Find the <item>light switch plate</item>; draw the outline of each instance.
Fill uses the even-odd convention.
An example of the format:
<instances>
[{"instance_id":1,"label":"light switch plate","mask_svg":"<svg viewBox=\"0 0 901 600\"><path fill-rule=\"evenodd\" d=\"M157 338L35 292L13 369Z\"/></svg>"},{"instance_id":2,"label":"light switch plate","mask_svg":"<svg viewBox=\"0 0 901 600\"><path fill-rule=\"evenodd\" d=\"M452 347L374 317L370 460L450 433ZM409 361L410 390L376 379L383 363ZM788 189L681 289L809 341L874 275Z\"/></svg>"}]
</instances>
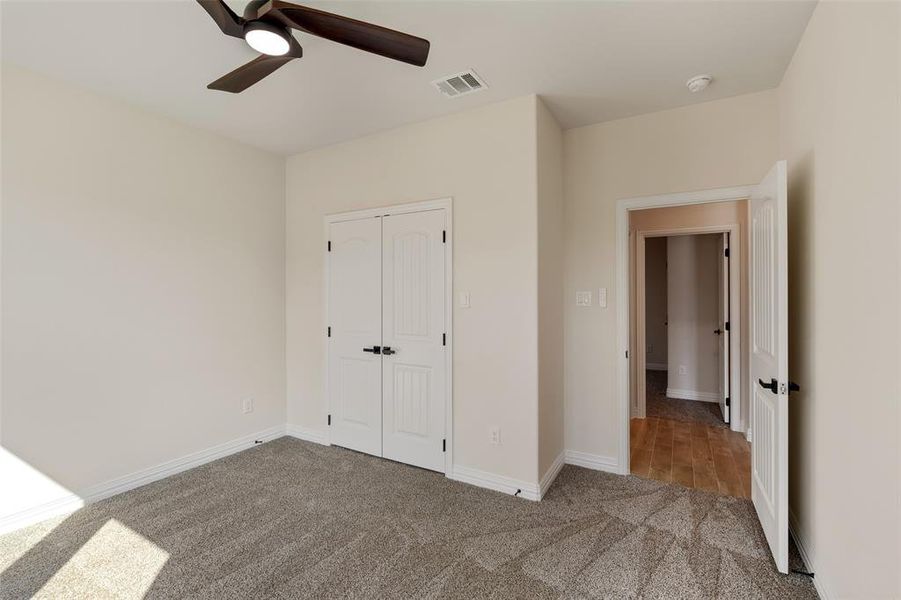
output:
<instances>
[{"instance_id":1,"label":"light switch plate","mask_svg":"<svg viewBox=\"0 0 901 600\"><path fill-rule=\"evenodd\" d=\"M576 291L576 306L583 306L587 307L592 305L592 291Z\"/></svg>"},{"instance_id":2,"label":"light switch plate","mask_svg":"<svg viewBox=\"0 0 901 600\"><path fill-rule=\"evenodd\" d=\"M607 308L607 288L599 288L598 303L599 307L603 308Z\"/></svg>"}]
</instances>

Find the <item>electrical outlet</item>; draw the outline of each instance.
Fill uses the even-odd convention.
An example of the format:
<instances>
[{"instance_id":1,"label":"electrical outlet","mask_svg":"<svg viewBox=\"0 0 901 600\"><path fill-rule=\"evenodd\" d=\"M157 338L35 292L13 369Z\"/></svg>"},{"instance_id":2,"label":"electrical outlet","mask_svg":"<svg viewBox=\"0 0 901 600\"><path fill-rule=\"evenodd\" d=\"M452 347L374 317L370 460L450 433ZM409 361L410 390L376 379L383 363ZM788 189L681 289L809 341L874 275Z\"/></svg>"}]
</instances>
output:
<instances>
[{"instance_id":1,"label":"electrical outlet","mask_svg":"<svg viewBox=\"0 0 901 600\"><path fill-rule=\"evenodd\" d=\"M684 365L679 365L678 370L678 374L681 375L687 375L687 367Z\"/></svg>"},{"instance_id":2,"label":"electrical outlet","mask_svg":"<svg viewBox=\"0 0 901 600\"><path fill-rule=\"evenodd\" d=\"M491 444L497 446L501 444L500 435L500 428L496 426L492 426L494 427L489 428L489 440Z\"/></svg>"},{"instance_id":3,"label":"electrical outlet","mask_svg":"<svg viewBox=\"0 0 901 600\"><path fill-rule=\"evenodd\" d=\"M247 414L253 412L254 406L254 402L253 398L247 398L242 401L242 413Z\"/></svg>"}]
</instances>

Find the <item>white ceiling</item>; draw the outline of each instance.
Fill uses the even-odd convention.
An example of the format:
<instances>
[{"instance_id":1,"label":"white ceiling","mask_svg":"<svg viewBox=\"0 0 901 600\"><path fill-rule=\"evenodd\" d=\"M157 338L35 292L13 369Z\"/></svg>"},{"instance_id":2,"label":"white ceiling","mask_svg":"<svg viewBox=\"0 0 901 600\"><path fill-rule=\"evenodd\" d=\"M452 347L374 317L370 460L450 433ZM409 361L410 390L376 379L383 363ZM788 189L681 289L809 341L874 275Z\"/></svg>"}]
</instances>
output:
<instances>
[{"instance_id":1,"label":"white ceiling","mask_svg":"<svg viewBox=\"0 0 901 600\"><path fill-rule=\"evenodd\" d=\"M306 56L291 63L239 95L206 90L206 84L256 56L241 40L222 35L204 10L193 1L2 1L2 59L123 99L190 124L279 153L295 153L446 114L531 93L541 94L564 128L572 127L777 87L813 9L813 2L559 2L382 2L316 2L309 5L425 37L432 42L428 64L421 69L296 32ZM430 85L431 80L472 67L491 86L488 90L453 99L445 98ZM702 94L689 94L684 81L698 73L712 73L716 81ZM243 13L243 0L227 0L236 13Z\"/></svg>"}]
</instances>

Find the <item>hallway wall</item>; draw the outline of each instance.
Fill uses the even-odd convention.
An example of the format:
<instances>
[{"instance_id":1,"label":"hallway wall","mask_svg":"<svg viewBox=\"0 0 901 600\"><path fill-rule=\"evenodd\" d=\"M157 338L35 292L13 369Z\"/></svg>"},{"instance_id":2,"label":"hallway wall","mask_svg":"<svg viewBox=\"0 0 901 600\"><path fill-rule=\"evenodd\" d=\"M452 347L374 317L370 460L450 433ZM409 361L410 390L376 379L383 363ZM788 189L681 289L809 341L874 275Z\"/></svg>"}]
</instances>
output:
<instances>
[{"instance_id":1,"label":"hallway wall","mask_svg":"<svg viewBox=\"0 0 901 600\"><path fill-rule=\"evenodd\" d=\"M691 400L718 401L719 369L719 337L712 333L718 326L718 253L721 247L720 234L672 236L667 238L667 255L668 341L667 397Z\"/></svg>"}]
</instances>

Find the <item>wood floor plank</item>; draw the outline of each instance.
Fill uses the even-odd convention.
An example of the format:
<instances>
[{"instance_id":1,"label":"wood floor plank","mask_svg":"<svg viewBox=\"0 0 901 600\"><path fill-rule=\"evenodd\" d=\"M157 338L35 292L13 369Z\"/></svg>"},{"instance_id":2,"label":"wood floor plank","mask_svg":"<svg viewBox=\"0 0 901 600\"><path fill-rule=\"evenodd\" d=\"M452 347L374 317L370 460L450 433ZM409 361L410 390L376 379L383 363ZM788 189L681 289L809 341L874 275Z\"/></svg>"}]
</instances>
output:
<instances>
[{"instance_id":1,"label":"wood floor plank","mask_svg":"<svg viewBox=\"0 0 901 600\"><path fill-rule=\"evenodd\" d=\"M631 470L634 475L743 498L750 498L750 446L742 434L725 428L699 423L659 418L631 419L630 426L631 441L630 446Z\"/></svg>"},{"instance_id":2,"label":"wood floor plank","mask_svg":"<svg viewBox=\"0 0 901 600\"><path fill-rule=\"evenodd\" d=\"M631 463L631 471L635 476L648 477L651 462L652 450L647 448L638 448L634 451Z\"/></svg>"},{"instance_id":3,"label":"wood floor plank","mask_svg":"<svg viewBox=\"0 0 901 600\"><path fill-rule=\"evenodd\" d=\"M672 481L688 487L695 487L693 467L689 465L674 465L672 472Z\"/></svg>"}]
</instances>

